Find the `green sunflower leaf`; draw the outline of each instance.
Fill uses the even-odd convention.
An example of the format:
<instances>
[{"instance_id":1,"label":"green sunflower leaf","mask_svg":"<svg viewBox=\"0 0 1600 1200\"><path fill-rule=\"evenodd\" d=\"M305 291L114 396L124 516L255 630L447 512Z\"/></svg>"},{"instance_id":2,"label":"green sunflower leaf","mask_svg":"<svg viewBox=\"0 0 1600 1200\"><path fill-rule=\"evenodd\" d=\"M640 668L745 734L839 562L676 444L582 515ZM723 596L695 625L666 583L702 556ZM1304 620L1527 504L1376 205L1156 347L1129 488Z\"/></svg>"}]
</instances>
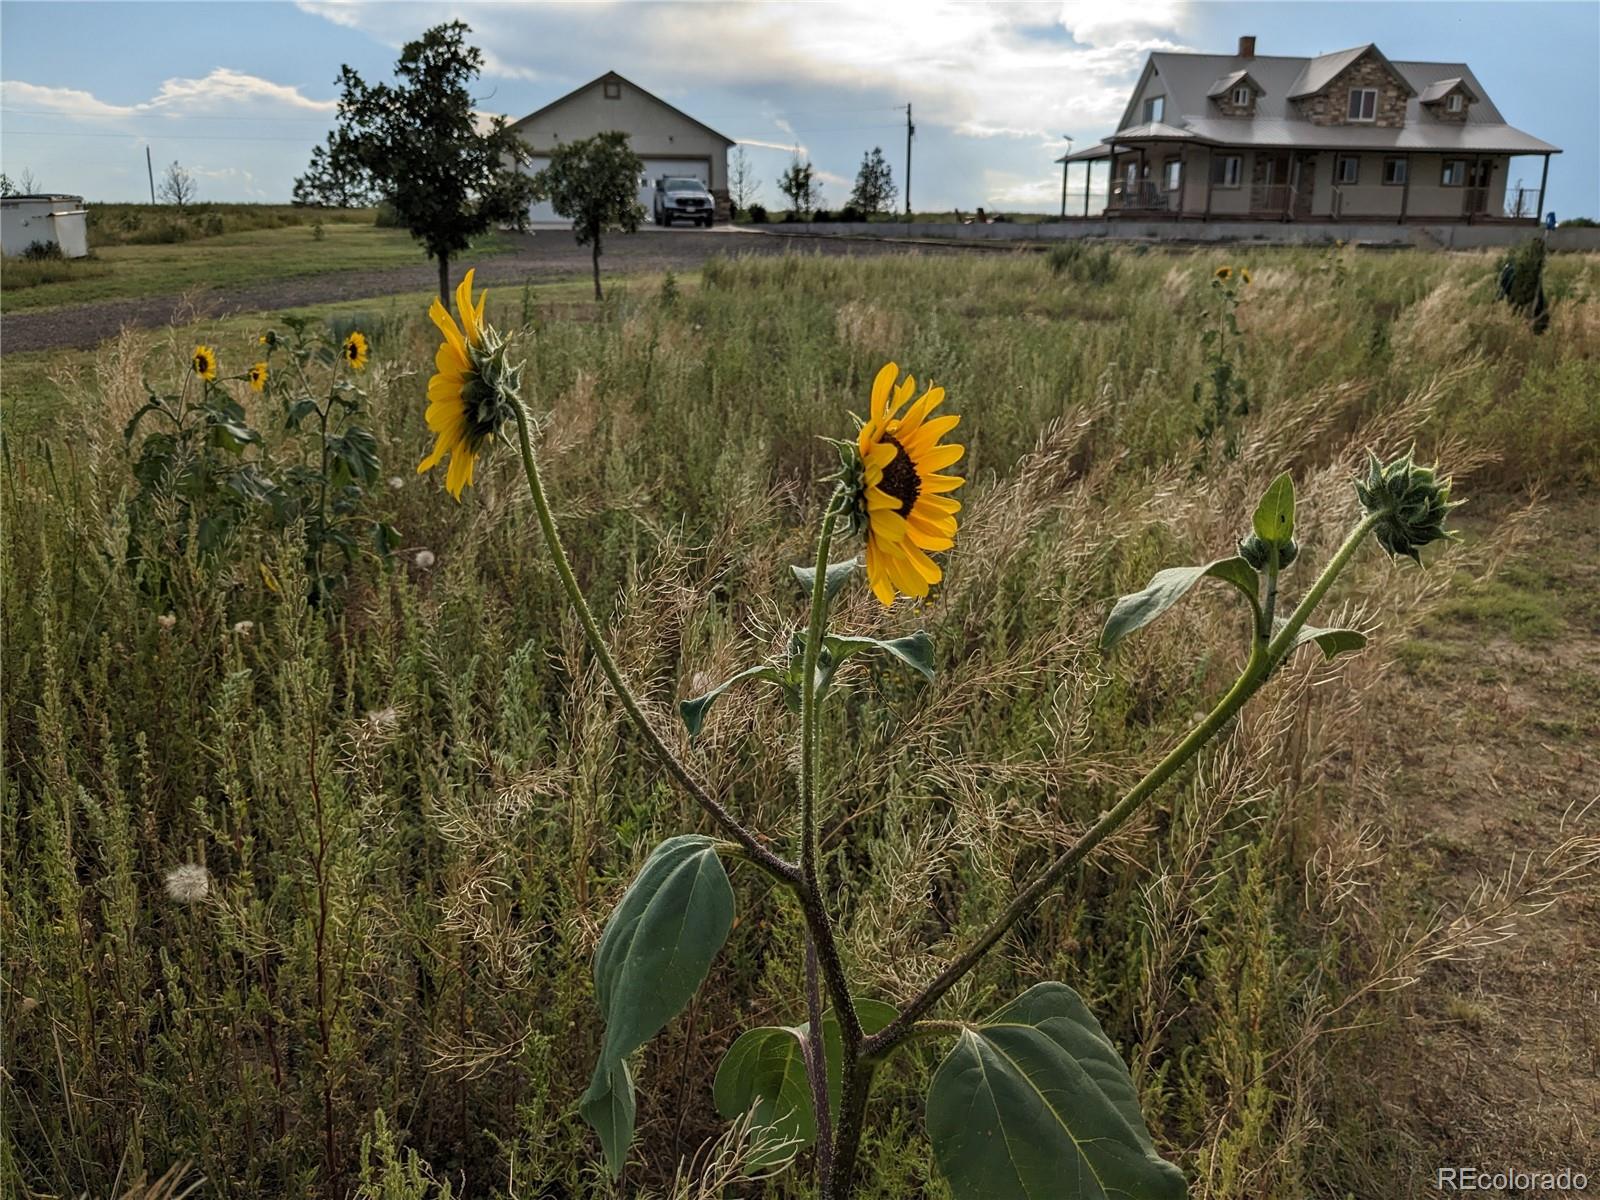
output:
<instances>
[{"instance_id":1,"label":"green sunflower leaf","mask_svg":"<svg viewBox=\"0 0 1600 1200\"><path fill-rule=\"evenodd\" d=\"M686 1006L706 976L732 925L733 893L712 837L682 834L658 845L622 898L607 925L594 959L596 995L605 1023L605 1036L591 1083L580 1103L580 1112L599 1135L612 1176L620 1173L633 1132L636 1103L626 1058L657 1033Z\"/></svg>"},{"instance_id":2,"label":"green sunflower leaf","mask_svg":"<svg viewBox=\"0 0 1600 1200\"><path fill-rule=\"evenodd\" d=\"M769 666L755 666L739 672L705 694L679 703L680 715L690 735L695 736L701 731L710 708L720 696L741 681L748 679L762 679L782 686L787 683L786 677L776 668Z\"/></svg>"},{"instance_id":3,"label":"green sunflower leaf","mask_svg":"<svg viewBox=\"0 0 1600 1200\"><path fill-rule=\"evenodd\" d=\"M862 652L878 650L886 653L931 681L935 673L933 640L924 630L908 636L889 640L864 637L826 635L823 642L828 652L829 673L847 659Z\"/></svg>"},{"instance_id":4,"label":"green sunflower leaf","mask_svg":"<svg viewBox=\"0 0 1600 1200\"><path fill-rule=\"evenodd\" d=\"M825 596L830 602L860 566L856 558L850 560L828 564L825 581ZM816 568L796 565L791 565L790 570L805 596L810 597L815 584Z\"/></svg>"},{"instance_id":5,"label":"green sunflower leaf","mask_svg":"<svg viewBox=\"0 0 1600 1200\"><path fill-rule=\"evenodd\" d=\"M1299 630L1288 652L1313 641L1322 650L1325 660L1331 660L1340 654L1360 650L1367 644L1368 638L1363 632L1346 628L1336 628L1332 629L1304 626Z\"/></svg>"},{"instance_id":6,"label":"green sunflower leaf","mask_svg":"<svg viewBox=\"0 0 1600 1200\"><path fill-rule=\"evenodd\" d=\"M717 1071L713 1093L719 1114L732 1121L753 1110L751 1167L773 1167L787 1162L815 1141L817 1132L804 1051L810 1024L796 1026L755 1028L744 1032L729 1049ZM837 1113L840 1096L841 1040L837 1021L831 1008L823 1016L824 1054L827 1062L830 1111ZM875 1033L894 1019L898 1012L889 1004L869 999L856 1000L857 1015L866 1033Z\"/></svg>"},{"instance_id":7,"label":"green sunflower leaf","mask_svg":"<svg viewBox=\"0 0 1600 1200\"><path fill-rule=\"evenodd\" d=\"M1254 608L1258 603L1259 575L1243 558L1235 556L1202 565L1170 568L1158 572L1143 590L1120 597L1116 602L1101 634L1100 647L1106 653L1124 638L1153 621L1179 600L1203 578L1210 577L1229 582L1249 599Z\"/></svg>"},{"instance_id":8,"label":"green sunflower leaf","mask_svg":"<svg viewBox=\"0 0 1600 1200\"><path fill-rule=\"evenodd\" d=\"M983 1022L965 1029L934 1075L927 1097L926 1122L936 1159L957 1200L1182 1200L1187 1191L1183 1173L1158 1155L1143 1120L1132 1080L1118 1053L1078 994L1064 983L1037 984Z\"/></svg>"},{"instance_id":9,"label":"green sunflower leaf","mask_svg":"<svg viewBox=\"0 0 1600 1200\"><path fill-rule=\"evenodd\" d=\"M1293 535L1295 498L1293 483L1290 474L1286 472L1276 478L1263 495L1253 515L1253 526L1256 533L1263 541L1285 545Z\"/></svg>"}]
</instances>

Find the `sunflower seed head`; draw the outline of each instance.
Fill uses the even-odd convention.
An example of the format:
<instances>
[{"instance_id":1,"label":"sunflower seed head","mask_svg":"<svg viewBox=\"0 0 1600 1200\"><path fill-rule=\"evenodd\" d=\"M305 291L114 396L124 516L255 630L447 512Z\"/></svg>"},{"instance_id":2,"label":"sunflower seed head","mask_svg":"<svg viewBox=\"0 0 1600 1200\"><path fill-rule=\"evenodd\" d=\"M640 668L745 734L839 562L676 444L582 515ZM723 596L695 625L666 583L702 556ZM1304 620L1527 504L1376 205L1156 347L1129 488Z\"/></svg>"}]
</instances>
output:
<instances>
[{"instance_id":1,"label":"sunflower seed head","mask_svg":"<svg viewBox=\"0 0 1600 1200\"><path fill-rule=\"evenodd\" d=\"M1266 570L1270 555L1270 544L1254 532L1238 542L1238 553L1257 571ZM1288 567L1298 555L1298 542L1291 538L1278 545L1278 565L1280 570Z\"/></svg>"},{"instance_id":2,"label":"sunflower seed head","mask_svg":"<svg viewBox=\"0 0 1600 1200\"><path fill-rule=\"evenodd\" d=\"M1436 467L1416 465L1413 450L1387 464L1369 451L1366 474L1353 479L1359 502L1368 514L1382 514L1374 530L1380 545L1393 557L1404 555L1421 565L1419 548L1432 542L1456 537L1455 533L1444 528L1449 512L1462 502L1450 500L1451 479L1438 477Z\"/></svg>"}]
</instances>

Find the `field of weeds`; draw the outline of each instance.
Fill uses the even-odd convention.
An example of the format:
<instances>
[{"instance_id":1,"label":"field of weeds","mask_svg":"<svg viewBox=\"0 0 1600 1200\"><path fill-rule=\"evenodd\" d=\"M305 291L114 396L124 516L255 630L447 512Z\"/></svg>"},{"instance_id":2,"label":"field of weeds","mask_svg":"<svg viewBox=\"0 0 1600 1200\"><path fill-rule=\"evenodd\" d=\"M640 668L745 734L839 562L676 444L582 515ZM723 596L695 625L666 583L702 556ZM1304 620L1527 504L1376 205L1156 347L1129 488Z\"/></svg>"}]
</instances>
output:
<instances>
[{"instance_id":1,"label":"field of weeds","mask_svg":"<svg viewBox=\"0 0 1600 1200\"><path fill-rule=\"evenodd\" d=\"M1600 826L1581 804L1547 820L1539 789L1595 730L1600 682L1585 674L1535 737L1452 723L1465 668L1517 592L1533 637L1591 621L1593 609L1560 598L1594 578L1594 490L1600 478L1600 260L1550 259L1551 329L1541 337L1495 299L1493 257L1268 250L1234 254L1118 252L1084 281L1038 257L714 260L698 279L629 284L604 304L543 308L512 292L490 296L489 318L516 332L548 486L580 579L650 709L672 723L674 702L785 646L804 613L788 567L806 560L835 452L887 359L947 387L967 449L961 534L930 601L883 611L863 588L842 596L834 624L882 638L926 627L936 644L936 680L853 664L823 714L822 851L847 969L865 995L900 1002L931 977L1051 851L1071 842L1215 700L1239 666L1247 622L1230 598L1204 589L1108 657L1097 646L1110 601L1166 566L1229 555L1271 479L1293 473L1301 564L1325 561L1357 508L1349 480L1369 449L1439 460L1468 500L1461 542L1428 547L1424 571L1363 548L1326 614L1372 634L1360 655L1295 657L1219 740L1034 913L950 997L959 1013L985 1012L1043 978L1077 988L1127 1060L1157 1146L1204 1199L1423 1195L1457 1120L1424 1083L1455 1064L1409 1022L1415 989L1479 960L1528 921L1587 895ZM3 815L4 1188L20 1195L105 1196L172 1170L210 1196L807 1196L804 1173L744 1183L743 1148L714 1110L709 1081L742 1029L804 1021L800 917L747 866L733 870L739 918L704 990L635 1060L639 1136L619 1182L575 1109L601 1043L590 963L604 922L653 845L706 822L656 767L606 691L542 546L514 453L493 454L459 505L415 465L431 446L422 411L437 336L421 312L368 325L365 424L379 469L359 511L394 534L390 556L353 550L323 587L308 578L305 523L238 502L225 536L208 537L199 503L138 502L151 424L123 434L152 387L177 389L195 342L213 346L227 377L258 357L257 330L125 338L55 381L54 411L4 441L5 782ZM792 715L763 691L731 691L683 750L727 805L781 848L793 837ZM1444 776L1469 743L1474 769L1503 779L1528 833L1480 886L1434 887L1408 840L1418 813L1448 824ZM924 1134L921 1100L942 1048L931 1042L890 1062L862 1153L864 1197L947 1197ZM1238 293L1235 379L1246 402L1202 445L1216 267L1250 269ZM241 383L224 385L260 438L239 453L273 472L303 453L282 412ZM1542 554L1565 555L1545 585L1476 581ZM1572 1127L1574 1157L1594 1161L1593 1125ZM1501 1073L1542 1068L1478 1044ZM1485 1000L1440 1000L1458 1028ZM1472 828L1417 833L1470 841Z\"/></svg>"}]
</instances>

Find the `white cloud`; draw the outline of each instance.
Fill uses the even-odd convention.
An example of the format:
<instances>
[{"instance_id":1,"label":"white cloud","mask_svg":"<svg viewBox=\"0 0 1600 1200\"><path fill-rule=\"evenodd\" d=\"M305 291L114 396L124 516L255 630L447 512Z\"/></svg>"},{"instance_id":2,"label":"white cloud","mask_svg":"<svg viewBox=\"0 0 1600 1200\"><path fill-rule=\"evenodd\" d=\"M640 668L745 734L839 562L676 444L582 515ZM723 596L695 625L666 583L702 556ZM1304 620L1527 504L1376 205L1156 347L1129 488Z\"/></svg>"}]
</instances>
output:
<instances>
[{"instance_id":1,"label":"white cloud","mask_svg":"<svg viewBox=\"0 0 1600 1200\"><path fill-rule=\"evenodd\" d=\"M200 116L211 118L280 115L301 118L331 116L338 108L335 100L318 101L305 96L296 88L225 68L216 68L202 78L168 78L148 101L125 105L108 103L83 90L43 86L16 80L0 81L0 103L9 111L102 121L134 118Z\"/></svg>"},{"instance_id":2,"label":"white cloud","mask_svg":"<svg viewBox=\"0 0 1600 1200\"><path fill-rule=\"evenodd\" d=\"M1149 49L1174 48L1190 16L1188 0L1155 0L1139 5L1071 2L974 4L950 0L874 0L870 3L703 3L512 5L426 1L400 6L347 0L299 0L301 9L395 45L395 29L414 31L444 20L465 19L486 56L486 74L575 86L611 67L640 80L671 100L663 81L679 74L698 88L719 87L754 98L816 86L828 88L841 104L882 99L881 119L858 114L855 123L893 123L893 103L913 102L918 120L944 125L970 136L1054 137L1064 130L1085 137L1116 121L1133 78ZM774 120L776 130L793 133L786 121ZM663 64L692 64L692 69L665 68Z\"/></svg>"}]
</instances>

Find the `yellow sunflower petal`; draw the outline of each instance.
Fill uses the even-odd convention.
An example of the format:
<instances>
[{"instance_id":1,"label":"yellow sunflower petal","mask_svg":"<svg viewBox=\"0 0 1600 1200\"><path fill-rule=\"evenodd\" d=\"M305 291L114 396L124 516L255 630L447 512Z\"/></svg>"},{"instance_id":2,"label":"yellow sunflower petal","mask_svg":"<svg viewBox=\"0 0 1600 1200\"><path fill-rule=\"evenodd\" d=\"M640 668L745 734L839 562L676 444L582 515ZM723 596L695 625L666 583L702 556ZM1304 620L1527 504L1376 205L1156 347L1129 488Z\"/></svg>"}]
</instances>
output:
<instances>
[{"instance_id":1,"label":"yellow sunflower petal","mask_svg":"<svg viewBox=\"0 0 1600 1200\"><path fill-rule=\"evenodd\" d=\"M919 432L928 414L945 399L945 390L941 387L934 386L921 396L903 418L897 432L897 439L904 445Z\"/></svg>"},{"instance_id":2,"label":"yellow sunflower petal","mask_svg":"<svg viewBox=\"0 0 1600 1200\"><path fill-rule=\"evenodd\" d=\"M429 316L441 333L446 343L454 348L459 358L464 362L467 357L466 347L461 332L454 319L436 296L430 305Z\"/></svg>"},{"instance_id":3,"label":"yellow sunflower petal","mask_svg":"<svg viewBox=\"0 0 1600 1200\"><path fill-rule=\"evenodd\" d=\"M901 554L922 579L928 584L938 583L942 578L942 569L909 538L900 547Z\"/></svg>"},{"instance_id":4,"label":"yellow sunflower petal","mask_svg":"<svg viewBox=\"0 0 1600 1200\"><path fill-rule=\"evenodd\" d=\"M884 509L869 512L871 535L889 543L898 543L906 536L907 526L904 518L896 511Z\"/></svg>"},{"instance_id":5,"label":"yellow sunflower petal","mask_svg":"<svg viewBox=\"0 0 1600 1200\"><path fill-rule=\"evenodd\" d=\"M961 503L947 496L930 495L924 487L923 493L919 496L916 507L919 510L926 508L931 510L935 513L952 516L961 510Z\"/></svg>"},{"instance_id":6,"label":"yellow sunflower petal","mask_svg":"<svg viewBox=\"0 0 1600 1200\"><path fill-rule=\"evenodd\" d=\"M897 547L885 551L884 557L888 572L897 590L908 596L918 598L926 596L929 589L929 583L904 554Z\"/></svg>"},{"instance_id":7,"label":"yellow sunflower petal","mask_svg":"<svg viewBox=\"0 0 1600 1200\"><path fill-rule=\"evenodd\" d=\"M869 586L882 605L889 607L894 603L895 593L892 581L889 577L881 555L875 543L869 540L866 549L866 572Z\"/></svg>"},{"instance_id":8,"label":"yellow sunflower petal","mask_svg":"<svg viewBox=\"0 0 1600 1200\"><path fill-rule=\"evenodd\" d=\"M902 502L876 486L869 486L866 492L867 508L869 513L884 510L899 510Z\"/></svg>"},{"instance_id":9,"label":"yellow sunflower petal","mask_svg":"<svg viewBox=\"0 0 1600 1200\"><path fill-rule=\"evenodd\" d=\"M932 473L951 465L960 460L964 454L964 446L956 444L932 447L915 461L920 473Z\"/></svg>"},{"instance_id":10,"label":"yellow sunflower petal","mask_svg":"<svg viewBox=\"0 0 1600 1200\"><path fill-rule=\"evenodd\" d=\"M895 388L892 402L887 409L887 416L892 419L905 405L912 397L915 391L915 376L907 375L905 379Z\"/></svg>"},{"instance_id":11,"label":"yellow sunflower petal","mask_svg":"<svg viewBox=\"0 0 1600 1200\"><path fill-rule=\"evenodd\" d=\"M921 476L920 482L922 495L930 497L955 490L963 485L966 480L962 477L956 477L933 474Z\"/></svg>"},{"instance_id":12,"label":"yellow sunflower petal","mask_svg":"<svg viewBox=\"0 0 1600 1200\"><path fill-rule=\"evenodd\" d=\"M435 366L438 374L457 377L463 377L470 369L469 360L448 341L440 343L435 355Z\"/></svg>"},{"instance_id":13,"label":"yellow sunflower petal","mask_svg":"<svg viewBox=\"0 0 1600 1200\"><path fill-rule=\"evenodd\" d=\"M923 450L932 446L959 424L960 417L957 413L924 421L914 432L901 440L908 454L915 458Z\"/></svg>"},{"instance_id":14,"label":"yellow sunflower petal","mask_svg":"<svg viewBox=\"0 0 1600 1200\"><path fill-rule=\"evenodd\" d=\"M880 470L888 466L893 460L898 452L897 448L892 443L884 442L876 445L863 455L863 459L867 467Z\"/></svg>"},{"instance_id":15,"label":"yellow sunflower petal","mask_svg":"<svg viewBox=\"0 0 1600 1200\"><path fill-rule=\"evenodd\" d=\"M913 514L908 520L908 540L914 545L925 551L943 551L952 548L954 544L954 537L949 533L933 528Z\"/></svg>"},{"instance_id":16,"label":"yellow sunflower petal","mask_svg":"<svg viewBox=\"0 0 1600 1200\"><path fill-rule=\"evenodd\" d=\"M469 481L471 473L471 467L474 456L471 451L464 446L458 445L451 455L446 481L446 489L459 501L464 488Z\"/></svg>"},{"instance_id":17,"label":"yellow sunflower petal","mask_svg":"<svg viewBox=\"0 0 1600 1200\"><path fill-rule=\"evenodd\" d=\"M481 341L481 328L477 320L478 315L472 301L472 286L475 270L468 270L458 286L455 296L457 310L466 339L472 345L477 346Z\"/></svg>"},{"instance_id":18,"label":"yellow sunflower petal","mask_svg":"<svg viewBox=\"0 0 1600 1200\"><path fill-rule=\"evenodd\" d=\"M880 425L885 418L890 390L900 370L895 362L889 362L882 367L875 377L871 395L871 421L873 425Z\"/></svg>"}]
</instances>

